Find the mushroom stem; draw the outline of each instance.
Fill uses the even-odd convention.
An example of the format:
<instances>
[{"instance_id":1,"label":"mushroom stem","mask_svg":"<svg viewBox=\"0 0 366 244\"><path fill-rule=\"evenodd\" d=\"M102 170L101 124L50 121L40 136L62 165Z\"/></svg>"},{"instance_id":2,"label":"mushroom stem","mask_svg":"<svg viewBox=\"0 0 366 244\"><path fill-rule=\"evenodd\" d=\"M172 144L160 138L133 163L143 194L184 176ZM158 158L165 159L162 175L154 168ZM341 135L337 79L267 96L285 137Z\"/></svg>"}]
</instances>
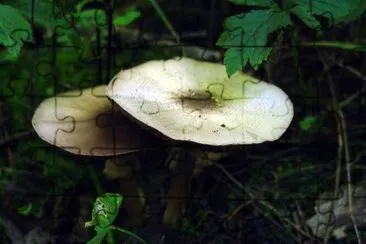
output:
<instances>
[{"instance_id":1,"label":"mushroom stem","mask_svg":"<svg viewBox=\"0 0 366 244\"><path fill-rule=\"evenodd\" d=\"M179 227L181 219L186 203L187 198L191 190L191 182L193 173L194 165L194 159L191 158L186 151L181 149L173 148L172 152L178 152L178 158L172 160L168 162L170 166L170 170L172 177L170 184L170 188L167 197L167 206L164 213L163 219L163 223L171 226L176 228Z\"/></svg>"}]
</instances>

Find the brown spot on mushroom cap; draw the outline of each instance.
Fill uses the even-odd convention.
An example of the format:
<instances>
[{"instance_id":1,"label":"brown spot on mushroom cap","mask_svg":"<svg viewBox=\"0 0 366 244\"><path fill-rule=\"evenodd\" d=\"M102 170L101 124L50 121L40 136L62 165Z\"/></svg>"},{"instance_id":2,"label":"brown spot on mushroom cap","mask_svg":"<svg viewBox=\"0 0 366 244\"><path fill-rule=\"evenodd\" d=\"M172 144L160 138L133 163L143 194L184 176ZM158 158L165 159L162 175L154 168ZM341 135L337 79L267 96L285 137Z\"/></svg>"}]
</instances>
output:
<instances>
[{"instance_id":1,"label":"brown spot on mushroom cap","mask_svg":"<svg viewBox=\"0 0 366 244\"><path fill-rule=\"evenodd\" d=\"M293 106L287 95L279 88L271 84L256 79L240 72L236 73L229 78L224 65L199 61L187 58L178 59L150 61L119 73L107 88L107 95L133 117L150 127L175 140L189 141L209 145L231 145L250 144L276 140L283 134L288 127L293 117Z\"/></svg>"}]
</instances>

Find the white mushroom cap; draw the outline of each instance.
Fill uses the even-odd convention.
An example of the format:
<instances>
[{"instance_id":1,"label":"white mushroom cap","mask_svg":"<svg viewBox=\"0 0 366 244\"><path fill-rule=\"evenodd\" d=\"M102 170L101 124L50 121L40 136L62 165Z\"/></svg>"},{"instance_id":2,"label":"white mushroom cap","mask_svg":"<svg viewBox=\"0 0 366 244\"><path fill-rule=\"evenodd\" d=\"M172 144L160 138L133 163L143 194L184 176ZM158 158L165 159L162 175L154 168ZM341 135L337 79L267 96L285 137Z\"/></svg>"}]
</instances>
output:
<instances>
[{"instance_id":1,"label":"white mushroom cap","mask_svg":"<svg viewBox=\"0 0 366 244\"><path fill-rule=\"evenodd\" d=\"M256 79L240 72L235 73L229 79L224 65L199 61L187 58L166 60L150 61L127 70L123 70L113 78L107 88L107 95L119 105L134 118L165 135L175 140L189 141L209 145L227 145L250 144L276 140L286 131L293 117L293 106L287 95L279 88L271 84Z\"/></svg>"},{"instance_id":2,"label":"white mushroom cap","mask_svg":"<svg viewBox=\"0 0 366 244\"><path fill-rule=\"evenodd\" d=\"M84 155L103 156L119 154L123 154L136 151L160 144L152 136L143 130L133 122L126 118L125 114L120 111L115 110L110 100L105 95L106 85L59 94L58 96L46 99L39 105L34 114L32 120L33 127L37 133L42 139L51 144L73 153Z\"/></svg>"}]
</instances>

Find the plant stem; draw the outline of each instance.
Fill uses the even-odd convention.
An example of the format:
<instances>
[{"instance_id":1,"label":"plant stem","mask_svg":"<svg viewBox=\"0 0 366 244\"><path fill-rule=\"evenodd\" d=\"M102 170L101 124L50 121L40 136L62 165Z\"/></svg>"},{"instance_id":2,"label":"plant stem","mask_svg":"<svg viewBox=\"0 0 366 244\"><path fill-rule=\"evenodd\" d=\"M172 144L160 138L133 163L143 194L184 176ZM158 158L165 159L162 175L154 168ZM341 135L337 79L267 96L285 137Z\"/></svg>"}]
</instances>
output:
<instances>
[{"instance_id":1,"label":"plant stem","mask_svg":"<svg viewBox=\"0 0 366 244\"><path fill-rule=\"evenodd\" d=\"M148 0L157 13L158 15L165 25L175 39L178 45L181 45L180 38L180 37L168 19L159 5L156 0ZM182 51L184 57L185 50L184 52L184 48L182 45Z\"/></svg>"},{"instance_id":2,"label":"plant stem","mask_svg":"<svg viewBox=\"0 0 366 244\"><path fill-rule=\"evenodd\" d=\"M301 43L301 46L310 47L324 47L337 48L349 50L364 52L366 51L366 43L356 43L348 42L330 41L316 41L312 42L305 42Z\"/></svg>"},{"instance_id":3,"label":"plant stem","mask_svg":"<svg viewBox=\"0 0 366 244\"><path fill-rule=\"evenodd\" d=\"M98 177L96 173L94 168L89 164L88 163L87 168L88 168L90 177L93 183L96 190L98 196L102 195L104 191L103 190Z\"/></svg>"},{"instance_id":4,"label":"plant stem","mask_svg":"<svg viewBox=\"0 0 366 244\"><path fill-rule=\"evenodd\" d=\"M90 177L93 183L96 190L98 196L100 196L102 195L104 191L100 182L97 174L96 173L94 168L89 164L87 166L88 168ZM114 237L112 233L113 232L108 232L106 237L107 241L107 243L111 244L114 243Z\"/></svg>"},{"instance_id":5,"label":"plant stem","mask_svg":"<svg viewBox=\"0 0 366 244\"><path fill-rule=\"evenodd\" d=\"M119 231L123 233L131 236L138 240L142 243L146 244L146 241L144 240L140 237L132 232L129 231L118 227L116 226L112 226L111 229Z\"/></svg>"}]
</instances>

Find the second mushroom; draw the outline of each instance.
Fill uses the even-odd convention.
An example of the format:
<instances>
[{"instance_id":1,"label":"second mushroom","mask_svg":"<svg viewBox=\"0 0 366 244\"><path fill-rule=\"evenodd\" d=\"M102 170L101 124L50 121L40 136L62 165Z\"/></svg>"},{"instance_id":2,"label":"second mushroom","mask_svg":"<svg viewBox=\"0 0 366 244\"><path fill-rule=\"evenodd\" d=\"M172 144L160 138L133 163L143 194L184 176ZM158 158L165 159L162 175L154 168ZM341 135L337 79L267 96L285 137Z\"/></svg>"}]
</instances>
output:
<instances>
[{"instance_id":1,"label":"second mushroom","mask_svg":"<svg viewBox=\"0 0 366 244\"><path fill-rule=\"evenodd\" d=\"M287 95L277 86L258 80L239 71L228 78L224 65L185 58L174 58L176 59L150 61L122 71L115 76L107 86L103 85L79 91L63 93L43 101L35 111L32 121L33 126L39 137L49 143L74 154L94 156L108 156L124 154L164 145L166 141L182 141L213 146L219 146L253 144L277 140L288 128L293 117L293 106ZM182 180L179 175L177 179L173 179L170 194L179 195L180 199L184 198L183 191L177 184ZM184 203L173 200L167 205L167 211L177 210ZM166 222L175 223L177 216L173 217L171 213L166 212L165 216L170 216Z\"/></svg>"}]
</instances>

